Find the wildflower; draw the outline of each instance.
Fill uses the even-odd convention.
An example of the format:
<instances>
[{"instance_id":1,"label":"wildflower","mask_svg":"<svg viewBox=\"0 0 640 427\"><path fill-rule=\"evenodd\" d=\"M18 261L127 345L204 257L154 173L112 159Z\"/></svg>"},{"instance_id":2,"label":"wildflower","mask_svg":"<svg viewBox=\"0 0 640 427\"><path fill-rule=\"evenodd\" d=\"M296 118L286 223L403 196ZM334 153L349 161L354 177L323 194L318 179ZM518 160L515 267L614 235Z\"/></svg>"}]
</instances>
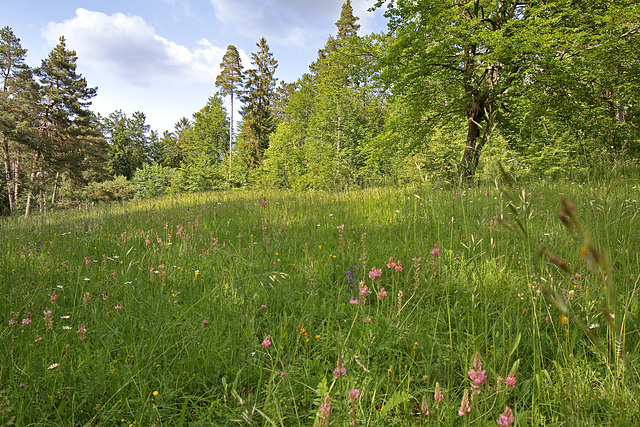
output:
<instances>
[{"instance_id":1,"label":"wildflower","mask_svg":"<svg viewBox=\"0 0 640 427\"><path fill-rule=\"evenodd\" d=\"M263 347L267 348L271 346L271 334L270 334L263 340L262 345Z\"/></svg>"},{"instance_id":2,"label":"wildflower","mask_svg":"<svg viewBox=\"0 0 640 427\"><path fill-rule=\"evenodd\" d=\"M459 416L461 417L470 412L471 410L469 403L469 390L465 389L464 393L458 413Z\"/></svg>"},{"instance_id":3,"label":"wildflower","mask_svg":"<svg viewBox=\"0 0 640 427\"><path fill-rule=\"evenodd\" d=\"M156 397L160 394L159 393L156 389L155 392L154 390L152 394L155 398Z\"/></svg>"},{"instance_id":4,"label":"wildflower","mask_svg":"<svg viewBox=\"0 0 640 427\"><path fill-rule=\"evenodd\" d=\"M56 305L57 299L58 297L55 291L56 290L54 290L50 298L50 301L55 305Z\"/></svg>"},{"instance_id":5,"label":"wildflower","mask_svg":"<svg viewBox=\"0 0 640 427\"><path fill-rule=\"evenodd\" d=\"M71 327L67 325L66 325L61 328L64 330L71 330Z\"/></svg>"},{"instance_id":6,"label":"wildflower","mask_svg":"<svg viewBox=\"0 0 640 427\"><path fill-rule=\"evenodd\" d=\"M382 272L381 270L375 267L373 267L371 271L369 273L369 278L371 279L375 279L380 277Z\"/></svg>"},{"instance_id":7,"label":"wildflower","mask_svg":"<svg viewBox=\"0 0 640 427\"><path fill-rule=\"evenodd\" d=\"M355 426L358 424L357 419L357 414L356 410L357 406L357 402L360 396L360 391L354 388L355 389L351 389L348 393L349 398L352 404L352 408L350 409L349 413L352 419L350 423L350 425Z\"/></svg>"},{"instance_id":8,"label":"wildflower","mask_svg":"<svg viewBox=\"0 0 640 427\"><path fill-rule=\"evenodd\" d=\"M400 290L398 292L398 310L400 310L402 308L402 304L403 292L404 291Z\"/></svg>"},{"instance_id":9,"label":"wildflower","mask_svg":"<svg viewBox=\"0 0 640 427\"><path fill-rule=\"evenodd\" d=\"M582 276L578 273L575 273L575 274L571 276L571 280L575 281L581 277Z\"/></svg>"},{"instance_id":10,"label":"wildflower","mask_svg":"<svg viewBox=\"0 0 640 427\"><path fill-rule=\"evenodd\" d=\"M36 334L36 336L34 342L38 342L43 339L43 338Z\"/></svg>"},{"instance_id":11,"label":"wildflower","mask_svg":"<svg viewBox=\"0 0 640 427\"><path fill-rule=\"evenodd\" d=\"M369 294L371 293L371 289L370 291L367 286L363 286L360 290L359 292L359 296L364 297Z\"/></svg>"},{"instance_id":12,"label":"wildflower","mask_svg":"<svg viewBox=\"0 0 640 427\"><path fill-rule=\"evenodd\" d=\"M358 298L355 298L352 296L349 301L351 305L358 305L359 303L359 302Z\"/></svg>"},{"instance_id":13,"label":"wildflower","mask_svg":"<svg viewBox=\"0 0 640 427\"><path fill-rule=\"evenodd\" d=\"M371 317L365 317L363 320L363 322L367 323L371 323L372 321Z\"/></svg>"},{"instance_id":14,"label":"wildflower","mask_svg":"<svg viewBox=\"0 0 640 427\"><path fill-rule=\"evenodd\" d=\"M46 368L50 370L57 368L59 365L59 363L54 363L50 365Z\"/></svg>"},{"instance_id":15,"label":"wildflower","mask_svg":"<svg viewBox=\"0 0 640 427\"><path fill-rule=\"evenodd\" d=\"M434 395L434 400L437 402L435 403L440 403L444 397L442 393L441 392L439 382L436 382L435 392Z\"/></svg>"},{"instance_id":16,"label":"wildflower","mask_svg":"<svg viewBox=\"0 0 640 427\"><path fill-rule=\"evenodd\" d=\"M505 384L511 387L515 387L516 383L516 379L514 374L509 374L505 380Z\"/></svg>"},{"instance_id":17,"label":"wildflower","mask_svg":"<svg viewBox=\"0 0 640 427\"><path fill-rule=\"evenodd\" d=\"M44 310L43 313L45 322L46 330L47 331L51 330L53 325L52 315L52 311L50 310Z\"/></svg>"},{"instance_id":18,"label":"wildflower","mask_svg":"<svg viewBox=\"0 0 640 427\"><path fill-rule=\"evenodd\" d=\"M425 417L429 415L429 411L428 406L427 399L426 395L423 395L421 406L421 411Z\"/></svg>"},{"instance_id":19,"label":"wildflower","mask_svg":"<svg viewBox=\"0 0 640 427\"><path fill-rule=\"evenodd\" d=\"M359 398L361 394L359 390L354 388L355 389L351 389L348 393L348 396L350 400L353 404L355 404Z\"/></svg>"},{"instance_id":20,"label":"wildflower","mask_svg":"<svg viewBox=\"0 0 640 427\"><path fill-rule=\"evenodd\" d=\"M478 391L479 387L487 380L486 371L482 370L482 365L479 352L476 352L473 364L474 368L467 372L472 381L472 387L475 395Z\"/></svg>"},{"instance_id":21,"label":"wildflower","mask_svg":"<svg viewBox=\"0 0 640 427\"><path fill-rule=\"evenodd\" d=\"M18 325L17 324L17 322L15 318L11 318L9 321L9 325L12 326Z\"/></svg>"},{"instance_id":22,"label":"wildflower","mask_svg":"<svg viewBox=\"0 0 640 427\"><path fill-rule=\"evenodd\" d=\"M437 244L434 244L434 247L430 252L433 258L435 259L439 256L440 252L440 249L439 249Z\"/></svg>"},{"instance_id":23,"label":"wildflower","mask_svg":"<svg viewBox=\"0 0 640 427\"><path fill-rule=\"evenodd\" d=\"M317 415L320 419L319 426L329 427L329 418L331 410L331 400L329 395L327 395L324 401L320 406L320 409Z\"/></svg>"},{"instance_id":24,"label":"wildflower","mask_svg":"<svg viewBox=\"0 0 640 427\"><path fill-rule=\"evenodd\" d=\"M337 365L337 366L333 373L335 378L346 375L347 370L343 365L342 359L338 356Z\"/></svg>"},{"instance_id":25,"label":"wildflower","mask_svg":"<svg viewBox=\"0 0 640 427\"><path fill-rule=\"evenodd\" d=\"M80 334L80 339L82 339L82 340L86 338L86 333L87 331L84 325L82 324L80 324L77 331L75 332L78 334Z\"/></svg>"},{"instance_id":26,"label":"wildflower","mask_svg":"<svg viewBox=\"0 0 640 427\"><path fill-rule=\"evenodd\" d=\"M508 427L512 425L514 423L515 419L512 409L508 406L506 406L504 411L501 415L500 413L498 420L495 420L497 424L503 427Z\"/></svg>"},{"instance_id":27,"label":"wildflower","mask_svg":"<svg viewBox=\"0 0 640 427\"><path fill-rule=\"evenodd\" d=\"M286 372L284 371L282 371L281 374L282 377L285 377L286 376Z\"/></svg>"},{"instance_id":28,"label":"wildflower","mask_svg":"<svg viewBox=\"0 0 640 427\"><path fill-rule=\"evenodd\" d=\"M114 308L114 309L119 310L123 309L122 308L120 303L118 303Z\"/></svg>"},{"instance_id":29,"label":"wildflower","mask_svg":"<svg viewBox=\"0 0 640 427\"><path fill-rule=\"evenodd\" d=\"M386 297L387 297L387 291L386 293L384 286L378 293L378 299L382 299Z\"/></svg>"},{"instance_id":30,"label":"wildflower","mask_svg":"<svg viewBox=\"0 0 640 427\"><path fill-rule=\"evenodd\" d=\"M31 313L28 313L27 317L22 319L22 324L23 326L27 326L32 323L31 317Z\"/></svg>"},{"instance_id":31,"label":"wildflower","mask_svg":"<svg viewBox=\"0 0 640 427\"><path fill-rule=\"evenodd\" d=\"M260 308L261 311L265 311L267 308L265 304L262 304Z\"/></svg>"},{"instance_id":32,"label":"wildflower","mask_svg":"<svg viewBox=\"0 0 640 427\"><path fill-rule=\"evenodd\" d=\"M402 268L401 262L402 261L398 260L394 267L395 267L395 271L398 273L402 271L403 271L403 266Z\"/></svg>"},{"instance_id":33,"label":"wildflower","mask_svg":"<svg viewBox=\"0 0 640 427\"><path fill-rule=\"evenodd\" d=\"M396 267L396 263L394 262L393 257L390 257L387 266L388 269L394 268Z\"/></svg>"},{"instance_id":34,"label":"wildflower","mask_svg":"<svg viewBox=\"0 0 640 427\"><path fill-rule=\"evenodd\" d=\"M208 319L207 321L206 319L202 321L202 325L203 327L207 327L208 325Z\"/></svg>"}]
</instances>

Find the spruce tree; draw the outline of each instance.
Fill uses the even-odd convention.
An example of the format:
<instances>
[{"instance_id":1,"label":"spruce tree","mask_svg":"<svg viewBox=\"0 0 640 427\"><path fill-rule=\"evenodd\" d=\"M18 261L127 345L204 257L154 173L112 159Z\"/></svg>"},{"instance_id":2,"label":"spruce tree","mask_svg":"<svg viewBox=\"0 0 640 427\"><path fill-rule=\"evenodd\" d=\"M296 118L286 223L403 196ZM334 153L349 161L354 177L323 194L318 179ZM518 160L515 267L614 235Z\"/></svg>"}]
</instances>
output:
<instances>
[{"instance_id":1,"label":"spruce tree","mask_svg":"<svg viewBox=\"0 0 640 427\"><path fill-rule=\"evenodd\" d=\"M230 108L229 143L229 179L231 179L231 159L233 135L234 94L236 93L236 88L243 83L243 74L241 60L237 48L233 45L229 45L220 65L221 70L220 74L216 77L215 85L220 88L220 94L223 96L229 95L231 103Z\"/></svg>"},{"instance_id":2,"label":"spruce tree","mask_svg":"<svg viewBox=\"0 0 640 427\"><path fill-rule=\"evenodd\" d=\"M243 104L242 113L243 118L242 129L242 153L245 163L251 168L255 168L261 163L264 152L269 147L269 135L273 132L275 127L272 106L272 101L277 82L274 74L278 64L270 50L266 40L263 36L256 45L259 49L257 53L252 54L252 64L254 68L248 70L242 97Z\"/></svg>"}]
</instances>

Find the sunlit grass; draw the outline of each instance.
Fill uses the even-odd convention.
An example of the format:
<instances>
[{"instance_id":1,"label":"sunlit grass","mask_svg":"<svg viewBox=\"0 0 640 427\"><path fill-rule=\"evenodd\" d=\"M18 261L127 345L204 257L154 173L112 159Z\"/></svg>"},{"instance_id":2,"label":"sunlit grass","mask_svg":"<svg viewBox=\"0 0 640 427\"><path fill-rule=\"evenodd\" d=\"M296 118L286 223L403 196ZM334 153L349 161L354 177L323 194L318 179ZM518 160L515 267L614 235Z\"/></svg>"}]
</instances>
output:
<instances>
[{"instance_id":1,"label":"sunlit grass","mask_svg":"<svg viewBox=\"0 0 640 427\"><path fill-rule=\"evenodd\" d=\"M507 405L514 410L516 424L581 425L632 424L638 420L638 260L640 247L638 185L634 181L603 185L564 182L529 184L516 190L515 212L529 232L524 239L499 225L499 216L509 214L502 192L494 188L371 189L337 194L264 191L196 194L60 212L27 220L16 218L1 222L0 264L2 327L0 384L8 414L19 425L157 425L202 424L313 425L328 394L331 402L330 425L346 425L355 418L360 425L457 424L494 424ZM580 257L581 242L574 242L556 217L561 196L573 201L595 245L608 251L625 322L624 343L612 343L602 312L608 290ZM606 347L605 353L542 296L543 289L555 292ZM469 374L477 351L487 378L471 402L469 414L458 416L465 389L474 392ZM567 277L555 264L535 253L541 244L566 261L579 276ZM624 350L630 359L622 374L611 355ZM437 382L444 397L439 403L433 399ZM373 267L382 270L379 278L368 276ZM361 392L355 401L348 397L351 389ZM44 312L51 310L49 329ZM516 385L504 382L511 373ZM382 287L388 296L378 298ZM430 415L423 414L423 400Z\"/></svg>"}]
</instances>

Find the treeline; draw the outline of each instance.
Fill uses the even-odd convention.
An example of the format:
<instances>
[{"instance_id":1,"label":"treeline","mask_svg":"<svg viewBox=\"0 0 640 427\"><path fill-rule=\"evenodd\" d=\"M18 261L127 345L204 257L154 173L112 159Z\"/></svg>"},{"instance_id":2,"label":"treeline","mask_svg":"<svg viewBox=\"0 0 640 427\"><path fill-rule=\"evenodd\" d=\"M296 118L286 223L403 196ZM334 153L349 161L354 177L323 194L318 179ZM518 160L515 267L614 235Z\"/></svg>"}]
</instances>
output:
<instances>
[{"instance_id":1,"label":"treeline","mask_svg":"<svg viewBox=\"0 0 640 427\"><path fill-rule=\"evenodd\" d=\"M464 181L494 179L499 161L517 176L546 177L637 166L640 157L639 118L640 82L640 5L631 0L582 2L550 1L488 1L420 0L413 2L377 2L376 8L385 8L390 30L385 34L362 36L349 0L343 4L335 35L330 37L307 73L293 83L277 82L277 64L264 37L259 42L246 71L236 48L231 45L224 56L216 86L219 90L200 111L175 123L174 130L158 136L147 124L141 111L130 117L118 110L105 117L93 115L87 107L96 92L76 71L76 53L66 49L64 37L36 70L25 65L26 52L8 26L1 30L0 63L3 85L0 101L0 132L6 188L0 196L3 213L29 213L35 203L40 210L86 202L250 186L333 190L434 180ZM238 133L234 136L234 101L241 103ZM223 96L231 97L231 118L223 105Z\"/></svg>"}]
</instances>

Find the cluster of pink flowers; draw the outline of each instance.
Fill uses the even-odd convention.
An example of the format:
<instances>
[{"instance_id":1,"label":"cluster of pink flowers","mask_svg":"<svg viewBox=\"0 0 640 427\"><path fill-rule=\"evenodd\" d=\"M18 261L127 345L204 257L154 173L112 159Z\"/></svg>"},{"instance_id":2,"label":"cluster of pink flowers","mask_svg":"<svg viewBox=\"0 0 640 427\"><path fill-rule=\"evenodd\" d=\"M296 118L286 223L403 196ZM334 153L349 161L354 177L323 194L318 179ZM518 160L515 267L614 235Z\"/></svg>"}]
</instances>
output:
<instances>
[{"instance_id":1,"label":"cluster of pink flowers","mask_svg":"<svg viewBox=\"0 0 640 427\"><path fill-rule=\"evenodd\" d=\"M271 346L271 334L270 334L263 340L262 345L263 347L268 348Z\"/></svg>"},{"instance_id":2,"label":"cluster of pink flowers","mask_svg":"<svg viewBox=\"0 0 640 427\"><path fill-rule=\"evenodd\" d=\"M327 395L324 401L320 406L320 409L317 415L320 419L319 426L322 427L329 427L329 418L331 410L331 400L329 395Z\"/></svg>"},{"instance_id":3,"label":"cluster of pink flowers","mask_svg":"<svg viewBox=\"0 0 640 427\"><path fill-rule=\"evenodd\" d=\"M374 266L370 272L369 273L369 278L374 280L380 277L382 273L381 269L379 269Z\"/></svg>"},{"instance_id":4,"label":"cluster of pink flowers","mask_svg":"<svg viewBox=\"0 0 640 427\"><path fill-rule=\"evenodd\" d=\"M396 272L400 273L403 269L402 264L401 266L401 262L399 259L396 263L393 259L393 257L390 257L389 259L389 263L387 264L387 268L392 269L390 268L394 268Z\"/></svg>"},{"instance_id":5,"label":"cluster of pink flowers","mask_svg":"<svg viewBox=\"0 0 640 427\"><path fill-rule=\"evenodd\" d=\"M347 370L344 366L341 358L339 356L338 358L336 368L333 373L334 377L337 378L341 376L345 376L347 371Z\"/></svg>"}]
</instances>

